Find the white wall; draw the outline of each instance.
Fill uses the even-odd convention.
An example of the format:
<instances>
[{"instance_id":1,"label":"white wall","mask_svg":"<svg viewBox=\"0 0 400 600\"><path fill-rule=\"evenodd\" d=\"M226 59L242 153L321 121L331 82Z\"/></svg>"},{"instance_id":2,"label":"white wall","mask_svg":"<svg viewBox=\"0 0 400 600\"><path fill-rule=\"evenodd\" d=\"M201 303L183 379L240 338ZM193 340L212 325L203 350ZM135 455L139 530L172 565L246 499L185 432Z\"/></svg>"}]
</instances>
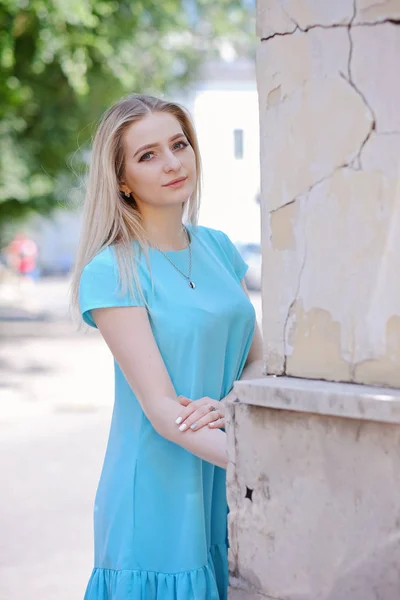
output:
<instances>
[{"instance_id":1,"label":"white wall","mask_svg":"<svg viewBox=\"0 0 400 600\"><path fill-rule=\"evenodd\" d=\"M256 198L259 192L259 122L257 88L255 84L244 89L234 89L234 84L230 87L221 86L197 91L194 98L192 111L198 135L203 164L203 191L200 215L200 224L224 230L235 241L260 241L260 213ZM244 150L242 160L234 157L234 129L243 130Z\"/></svg>"}]
</instances>

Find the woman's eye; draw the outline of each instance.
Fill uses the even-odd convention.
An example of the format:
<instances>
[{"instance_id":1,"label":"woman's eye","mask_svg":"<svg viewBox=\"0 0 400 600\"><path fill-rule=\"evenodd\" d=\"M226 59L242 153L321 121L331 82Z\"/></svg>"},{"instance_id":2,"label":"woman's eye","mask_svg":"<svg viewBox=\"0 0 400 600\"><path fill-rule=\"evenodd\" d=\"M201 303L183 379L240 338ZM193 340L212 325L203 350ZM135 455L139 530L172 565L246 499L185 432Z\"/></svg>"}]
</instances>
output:
<instances>
[{"instance_id":1,"label":"woman's eye","mask_svg":"<svg viewBox=\"0 0 400 600\"><path fill-rule=\"evenodd\" d=\"M175 149L179 149L186 148L188 145L188 143L184 141L180 141L173 145Z\"/></svg>"},{"instance_id":2,"label":"woman's eye","mask_svg":"<svg viewBox=\"0 0 400 600\"><path fill-rule=\"evenodd\" d=\"M152 152L148 152L141 156L140 161L146 161L150 159L153 153Z\"/></svg>"},{"instance_id":3,"label":"woman's eye","mask_svg":"<svg viewBox=\"0 0 400 600\"><path fill-rule=\"evenodd\" d=\"M189 145L188 142L182 140L177 142L173 145L173 150L178 150L186 148ZM153 150L148 152L142 155L139 162L143 161L147 161L151 160L154 154Z\"/></svg>"}]
</instances>

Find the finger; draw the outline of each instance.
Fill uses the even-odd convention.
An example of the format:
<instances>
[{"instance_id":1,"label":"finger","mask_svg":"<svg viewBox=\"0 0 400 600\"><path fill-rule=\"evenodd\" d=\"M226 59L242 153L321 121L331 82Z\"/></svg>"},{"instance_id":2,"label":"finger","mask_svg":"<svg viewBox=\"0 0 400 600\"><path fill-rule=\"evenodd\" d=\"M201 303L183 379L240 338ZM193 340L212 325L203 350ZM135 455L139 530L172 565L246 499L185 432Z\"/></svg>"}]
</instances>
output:
<instances>
[{"instance_id":1,"label":"finger","mask_svg":"<svg viewBox=\"0 0 400 600\"><path fill-rule=\"evenodd\" d=\"M191 403L180 411L176 420L175 421L176 424L179 425L189 417L192 413L196 411L196 406L192 401Z\"/></svg>"},{"instance_id":2,"label":"finger","mask_svg":"<svg viewBox=\"0 0 400 600\"><path fill-rule=\"evenodd\" d=\"M209 427L215 429L220 428L224 428L225 426L225 419L224 417L220 417L220 418L216 420L209 423Z\"/></svg>"},{"instance_id":3,"label":"finger","mask_svg":"<svg viewBox=\"0 0 400 600\"><path fill-rule=\"evenodd\" d=\"M190 425L190 429L193 431L197 431L213 422L222 418L222 417L223 416L216 411L212 411L214 412L209 412L196 421Z\"/></svg>"},{"instance_id":4,"label":"finger","mask_svg":"<svg viewBox=\"0 0 400 600\"><path fill-rule=\"evenodd\" d=\"M186 420L197 411L200 416L206 412L206 407L208 411L210 407L200 400L193 401L189 399L189 403L179 414L175 422L177 425L181 426ZM181 428L182 431L189 427ZM191 420L188 426L193 422Z\"/></svg>"},{"instance_id":5,"label":"finger","mask_svg":"<svg viewBox=\"0 0 400 600\"><path fill-rule=\"evenodd\" d=\"M192 401L192 400L183 396L179 396L178 398L181 405L182 404L184 406L189 406Z\"/></svg>"},{"instance_id":6,"label":"finger","mask_svg":"<svg viewBox=\"0 0 400 600\"><path fill-rule=\"evenodd\" d=\"M185 431L189 429L193 425L201 420L205 415L209 415L210 411L206 405L197 406L196 410L191 413L182 423L179 427L180 431Z\"/></svg>"}]
</instances>

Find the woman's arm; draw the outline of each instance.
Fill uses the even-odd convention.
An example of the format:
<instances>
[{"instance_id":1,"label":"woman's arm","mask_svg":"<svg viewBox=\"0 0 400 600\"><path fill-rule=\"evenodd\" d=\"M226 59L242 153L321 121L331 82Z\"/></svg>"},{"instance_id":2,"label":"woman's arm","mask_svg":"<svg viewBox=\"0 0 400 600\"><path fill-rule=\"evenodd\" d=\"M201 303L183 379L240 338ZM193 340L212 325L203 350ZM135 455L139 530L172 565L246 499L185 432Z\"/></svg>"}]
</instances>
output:
<instances>
[{"instance_id":1,"label":"woman's arm","mask_svg":"<svg viewBox=\"0 0 400 600\"><path fill-rule=\"evenodd\" d=\"M98 328L124 374L126 379L142 407L145 414L157 432L167 439L185 448L202 459L223 468L227 468L226 434L219 430L212 430L205 428L195 434L191 431L183 435L175 423L181 409L172 383L153 335L146 310L142 307L114 307L93 309L92 314Z\"/></svg>"}]
</instances>

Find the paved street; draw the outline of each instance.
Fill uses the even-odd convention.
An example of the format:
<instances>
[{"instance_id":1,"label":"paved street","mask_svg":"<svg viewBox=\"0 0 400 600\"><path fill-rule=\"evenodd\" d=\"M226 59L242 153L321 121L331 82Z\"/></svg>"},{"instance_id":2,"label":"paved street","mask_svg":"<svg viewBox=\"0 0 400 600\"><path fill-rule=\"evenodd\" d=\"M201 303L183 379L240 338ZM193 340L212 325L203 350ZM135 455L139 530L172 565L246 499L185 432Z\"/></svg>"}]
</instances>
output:
<instances>
[{"instance_id":1,"label":"paved street","mask_svg":"<svg viewBox=\"0 0 400 600\"><path fill-rule=\"evenodd\" d=\"M82 600L85 586L92 567L92 504L107 440L113 393L112 359L97 331L77 332L69 320L67 308L68 281L56 280L42 280L35 288L13 298L13 290L0 296L0 471L2 478L0 501L0 600ZM251 297L260 315L260 297L256 294Z\"/></svg>"},{"instance_id":2,"label":"paved street","mask_svg":"<svg viewBox=\"0 0 400 600\"><path fill-rule=\"evenodd\" d=\"M26 419L11 423L2 423L0 430L0 470L3 480L0 501L0 600L82 600L86 583L92 567L92 504L105 447L108 422L108 412L99 410L91 413L57 413L42 416L34 421Z\"/></svg>"}]
</instances>

